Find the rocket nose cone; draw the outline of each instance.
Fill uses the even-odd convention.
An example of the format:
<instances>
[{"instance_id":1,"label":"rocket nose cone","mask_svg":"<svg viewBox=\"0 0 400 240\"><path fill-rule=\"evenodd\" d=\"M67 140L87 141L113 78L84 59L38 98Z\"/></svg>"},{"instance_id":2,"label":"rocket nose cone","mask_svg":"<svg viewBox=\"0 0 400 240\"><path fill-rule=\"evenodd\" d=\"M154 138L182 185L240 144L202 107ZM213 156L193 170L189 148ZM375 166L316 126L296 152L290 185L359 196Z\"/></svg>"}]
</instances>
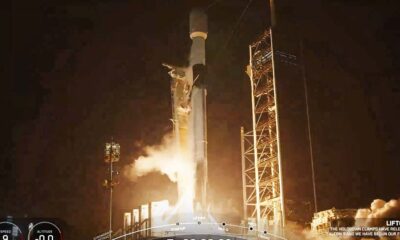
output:
<instances>
[{"instance_id":1,"label":"rocket nose cone","mask_svg":"<svg viewBox=\"0 0 400 240\"><path fill-rule=\"evenodd\" d=\"M190 34L194 33L195 32L201 32L206 33L208 32L207 23L207 15L206 15L204 10L200 8L196 8L192 10L190 14Z\"/></svg>"}]
</instances>

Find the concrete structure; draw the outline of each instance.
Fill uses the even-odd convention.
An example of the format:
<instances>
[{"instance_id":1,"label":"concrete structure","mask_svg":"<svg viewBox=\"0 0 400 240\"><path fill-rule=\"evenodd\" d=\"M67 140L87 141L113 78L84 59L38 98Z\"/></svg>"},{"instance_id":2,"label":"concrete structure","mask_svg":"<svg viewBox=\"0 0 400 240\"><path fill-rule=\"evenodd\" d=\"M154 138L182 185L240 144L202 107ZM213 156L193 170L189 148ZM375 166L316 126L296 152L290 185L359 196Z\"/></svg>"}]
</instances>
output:
<instances>
[{"instance_id":1,"label":"concrete structure","mask_svg":"<svg viewBox=\"0 0 400 240\"><path fill-rule=\"evenodd\" d=\"M314 235L322 237L328 235L330 227L349 227L354 225L355 221L355 216L358 209L337 209L333 208L327 210L318 212L314 214L311 224L311 230Z\"/></svg>"},{"instance_id":2,"label":"concrete structure","mask_svg":"<svg viewBox=\"0 0 400 240\"><path fill-rule=\"evenodd\" d=\"M129 212L124 212L124 221L122 235L126 235L123 239L139 239L148 237L161 236L163 235L164 230L158 229L153 227L161 226L166 224L166 220L171 209L168 200L164 200L160 201L155 201L147 204L143 204ZM134 232L134 234L129 234Z\"/></svg>"}]
</instances>

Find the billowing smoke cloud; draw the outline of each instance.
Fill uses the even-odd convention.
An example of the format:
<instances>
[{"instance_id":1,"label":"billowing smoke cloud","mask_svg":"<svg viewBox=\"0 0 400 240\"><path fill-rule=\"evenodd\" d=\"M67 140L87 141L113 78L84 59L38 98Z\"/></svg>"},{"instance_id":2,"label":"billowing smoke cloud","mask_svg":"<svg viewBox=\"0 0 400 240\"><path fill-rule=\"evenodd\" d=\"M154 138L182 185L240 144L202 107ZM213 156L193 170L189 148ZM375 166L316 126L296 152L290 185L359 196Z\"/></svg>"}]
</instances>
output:
<instances>
[{"instance_id":1,"label":"billowing smoke cloud","mask_svg":"<svg viewBox=\"0 0 400 240\"><path fill-rule=\"evenodd\" d=\"M355 219L356 217L356 226L369 226L374 227L385 226L386 219L400 219L400 198L398 199L393 199L387 202L381 199L377 199L372 202L369 209L359 209L356 214Z\"/></svg>"},{"instance_id":2,"label":"billowing smoke cloud","mask_svg":"<svg viewBox=\"0 0 400 240\"><path fill-rule=\"evenodd\" d=\"M356 215L354 216L355 220L354 227L379 227L386 226L386 219L400 219L400 199L393 199L387 202L381 199L375 199L371 204L370 208L366 208L358 209ZM337 237L328 235L322 236L315 232L311 231L308 229L302 229L300 225L292 224L287 227L286 231L287 236L291 236L287 239L296 239L307 240L311 239L332 240L339 240L343 239L350 240L355 239L359 240L382 239L393 239L400 240L400 237L363 238L343 237Z\"/></svg>"},{"instance_id":3,"label":"billowing smoke cloud","mask_svg":"<svg viewBox=\"0 0 400 240\"><path fill-rule=\"evenodd\" d=\"M152 172L158 172L167 176L173 182L177 183L178 197L178 202L173 211L178 213L180 215L188 215L192 216L193 212L194 189L196 178L196 167L194 161L182 152L178 150L177 146L172 134L167 134L160 145L152 146L148 146L144 148L144 154L135 160L124 168L124 175L129 179L133 181L137 181L139 177L144 176Z\"/></svg>"},{"instance_id":4,"label":"billowing smoke cloud","mask_svg":"<svg viewBox=\"0 0 400 240\"><path fill-rule=\"evenodd\" d=\"M172 136L173 135L169 134L164 137L162 142L160 145L150 146L145 147L144 150L145 155L141 156L130 164L124 168L124 173L126 177L132 181L137 181L138 178L146 175L152 172L158 172L167 175L169 179L173 182L177 182L177 174L179 166L183 163L177 155L175 146L173 140Z\"/></svg>"}]
</instances>

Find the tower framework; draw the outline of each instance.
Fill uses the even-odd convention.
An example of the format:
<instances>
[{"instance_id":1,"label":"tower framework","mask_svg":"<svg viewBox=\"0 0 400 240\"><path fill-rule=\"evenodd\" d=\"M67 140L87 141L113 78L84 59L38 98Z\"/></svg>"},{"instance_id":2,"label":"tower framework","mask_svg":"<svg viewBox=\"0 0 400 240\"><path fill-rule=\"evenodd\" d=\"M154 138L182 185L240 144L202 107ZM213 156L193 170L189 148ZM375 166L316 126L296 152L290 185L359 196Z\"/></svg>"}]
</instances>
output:
<instances>
[{"instance_id":1,"label":"tower framework","mask_svg":"<svg viewBox=\"0 0 400 240\"><path fill-rule=\"evenodd\" d=\"M252 130L246 133L241 129L242 152L243 201L245 218L256 223L259 230L267 230L280 228L285 225L285 217L284 200L282 180L282 165L280 149L279 128L279 118L277 101L275 71L275 64L274 60L275 54L273 46L272 30L267 30L262 34L260 38L249 46L249 64L247 68L247 73L250 79L251 87L252 119Z\"/></svg>"}]
</instances>

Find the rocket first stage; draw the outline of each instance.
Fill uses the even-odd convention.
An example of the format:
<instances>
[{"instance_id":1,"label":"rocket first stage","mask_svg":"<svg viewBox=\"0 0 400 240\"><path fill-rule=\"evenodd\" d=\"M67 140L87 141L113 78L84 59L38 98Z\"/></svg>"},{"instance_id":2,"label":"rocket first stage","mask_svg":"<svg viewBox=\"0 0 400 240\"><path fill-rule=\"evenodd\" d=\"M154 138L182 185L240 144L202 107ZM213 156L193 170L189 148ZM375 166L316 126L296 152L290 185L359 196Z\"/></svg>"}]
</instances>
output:
<instances>
[{"instance_id":1,"label":"rocket first stage","mask_svg":"<svg viewBox=\"0 0 400 240\"><path fill-rule=\"evenodd\" d=\"M201 10L192 10L190 17L190 38L192 39L192 43L190 55L190 65L192 72L193 87L192 88L191 98L192 114L190 115L193 133L194 145L194 159L197 164L196 177L197 175L195 203L200 204L202 211L207 211L207 196L206 194L208 181L207 164L207 121L206 100L207 92L205 80L205 41L207 37L207 16Z\"/></svg>"},{"instance_id":2,"label":"rocket first stage","mask_svg":"<svg viewBox=\"0 0 400 240\"><path fill-rule=\"evenodd\" d=\"M163 64L170 69L169 73L172 78L171 84L172 104L172 110L174 129L174 136L176 141L177 149L185 160L192 162L195 173L193 200L192 207L195 212L205 213L207 210L207 186L208 182L207 177L207 129L206 98L207 92L205 80L205 41L207 37L207 17L203 11L199 9L191 10L190 19L190 37L192 40L188 67L177 67Z\"/></svg>"}]
</instances>

